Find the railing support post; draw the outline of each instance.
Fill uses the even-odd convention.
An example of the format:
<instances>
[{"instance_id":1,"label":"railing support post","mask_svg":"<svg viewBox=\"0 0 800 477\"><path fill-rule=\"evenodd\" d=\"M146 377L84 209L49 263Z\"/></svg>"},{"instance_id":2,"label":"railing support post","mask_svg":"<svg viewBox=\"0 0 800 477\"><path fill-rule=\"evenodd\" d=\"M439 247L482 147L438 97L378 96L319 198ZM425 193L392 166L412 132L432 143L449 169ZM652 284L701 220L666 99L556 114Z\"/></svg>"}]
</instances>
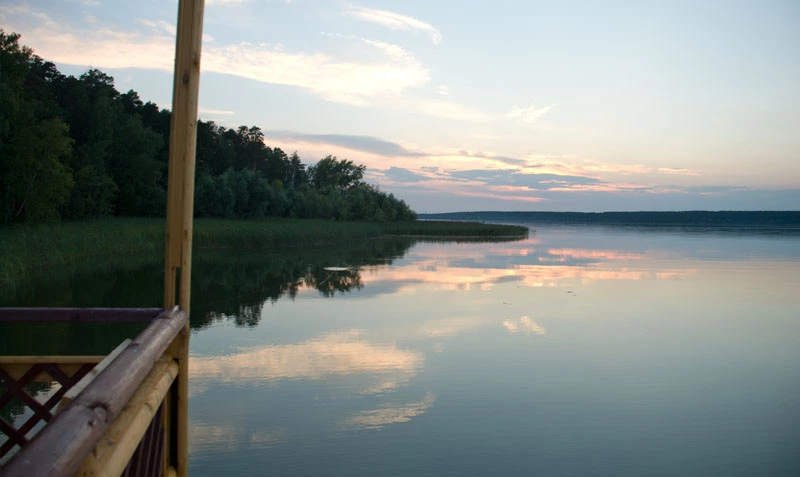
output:
<instances>
[{"instance_id":1,"label":"railing support post","mask_svg":"<svg viewBox=\"0 0 800 477\"><path fill-rule=\"evenodd\" d=\"M188 313L190 304L191 262L192 245L194 184L198 102L204 0L179 0L173 98L169 152L168 190L167 202L164 299L164 307L168 309L177 304ZM176 303L175 284L177 270L180 270L180 288Z\"/></svg>"},{"instance_id":2,"label":"railing support post","mask_svg":"<svg viewBox=\"0 0 800 477\"><path fill-rule=\"evenodd\" d=\"M189 313L190 299L194 188L197 122L204 0L179 0L170 142L169 151L168 193L167 203L164 294L164 307L169 308L177 304L184 312ZM184 477L188 476L188 357L189 329L187 324L180 337L179 373L177 379L176 428L172 429L171 436L175 440L177 460L176 464L177 476ZM180 287L177 299L175 287L178 270Z\"/></svg>"}]
</instances>

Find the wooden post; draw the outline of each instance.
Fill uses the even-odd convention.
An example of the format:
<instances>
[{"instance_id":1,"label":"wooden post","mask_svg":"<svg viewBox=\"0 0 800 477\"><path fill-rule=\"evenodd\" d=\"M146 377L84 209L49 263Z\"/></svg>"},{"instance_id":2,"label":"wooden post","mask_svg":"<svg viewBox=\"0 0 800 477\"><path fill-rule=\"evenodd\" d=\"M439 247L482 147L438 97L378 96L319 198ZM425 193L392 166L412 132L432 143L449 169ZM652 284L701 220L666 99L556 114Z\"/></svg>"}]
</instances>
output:
<instances>
[{"instance_id":1,"label":"wooden post","mask_svg":"<svg viewBox=\"0 0 800 477\"><path fill-rule=\"evenodd\" d=\"M167 310L177 304L183 311L189 312L190 296L194 185L197 119L204 0L179 0L173 98L169 152L168 192L167 201L164 306ZM177 303L175 290L176 274L180 269L180 288Z\"/></svg>"},{"instance_id":2,"label":"wooden post","mask_svg":"<svg viewBox=\"0 0 800 477\"><path fill-rule=\"evenodd\" d=\"M167 211L165 243L164 307L168 309L177 304L184 312L189 313L190 299L194 185L197 121L204 0L179 0L178 18L169 158ZM171 434L175 441L177 459L175 463L178 477L188 476L188 353L189 331L188 323L179 338L181 354L178 360L179 372L175 385L177 397L176 413L177 427ZM177 301L175 288L178 270L180 287Z\"/></svg>"}]
</instances>

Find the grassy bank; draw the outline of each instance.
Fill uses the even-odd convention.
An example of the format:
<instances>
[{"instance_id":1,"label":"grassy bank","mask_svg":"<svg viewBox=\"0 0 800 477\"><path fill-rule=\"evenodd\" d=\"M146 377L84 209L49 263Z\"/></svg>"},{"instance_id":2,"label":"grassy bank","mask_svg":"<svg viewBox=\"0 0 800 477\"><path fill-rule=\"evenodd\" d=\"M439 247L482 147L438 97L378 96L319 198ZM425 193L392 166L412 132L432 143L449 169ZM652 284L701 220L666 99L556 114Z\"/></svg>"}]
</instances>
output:
<instances>
[{"instance_id":1,"label":"grassy bank","mask_svg":"<svg viewBox=\"0 0 800 477\"><path fill-rule=\"evenodd\" d=\"M99 268L115 267L130 261L144 262L162 259L164 247L164 218L116 218L95 221L0 228L0 286L11 287L24 280L32 271L50 267L68 267L94 260ZM524 237L527 232L525 228L473 223L436 222L432 221L382 224L375 223L290 219L255 220L251 221L204 219L194 221L194 251L216 248L265 248L353 242L388 235L440 238L483 237L488 239L513 235Z\"/></svg>"},{"instance_id":2,"label":"grassy bank","mask_svg":"<svg viewBox=\"0 0 800 477\"><path fill-rule=\"evenodd\" d=\"M11 285L25 278L30 271L47 267L63 267L90 260L98 261L98 267L111 266L130 260L144 261L160 259L164 252L164 218L117 218L97 221L0 228L0 285ZM194 250L206 248L241 247L252 248L281 246L320 242L342 242L380 236L380 227L374 224L289 219L283 220L238 221L224 220L196 220L194 228Z\"/></svg>"},{"instance_id":3,"label":"grassy bank","mask_svg":"<svg viewBox=\"0 0 800 477\"><path fill-rule=\"evenodd\" d=\"M528 228L524 226L495 224L476 222L464 222L424 220L426 221L400 222L381 224L383 235L394 236L405 236L423 238L484 238L488 239L495 238L523 238L528 236Z\"/></svg>"}]
</instances>

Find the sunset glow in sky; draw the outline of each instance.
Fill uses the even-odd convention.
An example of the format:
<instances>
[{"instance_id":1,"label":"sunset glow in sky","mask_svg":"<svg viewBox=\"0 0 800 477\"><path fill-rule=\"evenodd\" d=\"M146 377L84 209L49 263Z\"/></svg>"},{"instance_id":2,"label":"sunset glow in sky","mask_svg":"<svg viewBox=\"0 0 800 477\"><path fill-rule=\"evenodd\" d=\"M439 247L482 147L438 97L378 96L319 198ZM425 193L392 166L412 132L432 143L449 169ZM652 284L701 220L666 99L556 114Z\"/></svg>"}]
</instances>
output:
<instances>
[{"instance_id":1,"label":"sunset glow in sky","mask_svg":"<svg viewBox=\"0 0 800 477\"><path fill-rule=\"evenodd\" d=\"M206 0L199 117L227 126L256 125L264 130L267 145L298 152L306 164L331 154L368 166L367 181L406 200L418 212L474 210L577 210L800 209L800 20L800 1L478 2L466 1ZM67 74L79 75L91 66L114 75L118 91L137 90L142 98L170 108L177 1L34 1L0 0L0 28L23 35L21 41Z\"/></svg>"}]
</instances>

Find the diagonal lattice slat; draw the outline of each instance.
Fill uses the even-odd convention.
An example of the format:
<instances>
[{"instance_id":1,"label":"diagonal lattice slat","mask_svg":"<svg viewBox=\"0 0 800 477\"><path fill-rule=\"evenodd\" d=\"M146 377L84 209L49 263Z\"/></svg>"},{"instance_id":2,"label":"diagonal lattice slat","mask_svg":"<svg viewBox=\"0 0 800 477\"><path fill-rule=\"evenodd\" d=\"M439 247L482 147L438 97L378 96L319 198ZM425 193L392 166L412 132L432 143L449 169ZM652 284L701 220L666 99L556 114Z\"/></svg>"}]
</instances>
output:
<instances>
[{"instance_id":1,"label":"diagonal lattice slat","mask_svg":"<svg viewBox=\"0 0 800 477\"><path fill-rule=\"evenodd\" d=\"M93 368L96 364L85 364L81 366L71 375L63 371L57 363L38 363L32 364L20 379L15 379L0 366L0 378L6 389L0 399L0 409L9 404L14 398L18 398L33 414L17 428L10 422L0 417L0 431L7 436L7 440L0 447L0 459L17 446L22 447L31 439L28 435L40 421L50 421L53 417L53 409L59 402L65 393ZM46 402L42 403L29 393L26 387L35 380L41 373L45 373L61 386Z\"/></svg>"}]
</instances>

